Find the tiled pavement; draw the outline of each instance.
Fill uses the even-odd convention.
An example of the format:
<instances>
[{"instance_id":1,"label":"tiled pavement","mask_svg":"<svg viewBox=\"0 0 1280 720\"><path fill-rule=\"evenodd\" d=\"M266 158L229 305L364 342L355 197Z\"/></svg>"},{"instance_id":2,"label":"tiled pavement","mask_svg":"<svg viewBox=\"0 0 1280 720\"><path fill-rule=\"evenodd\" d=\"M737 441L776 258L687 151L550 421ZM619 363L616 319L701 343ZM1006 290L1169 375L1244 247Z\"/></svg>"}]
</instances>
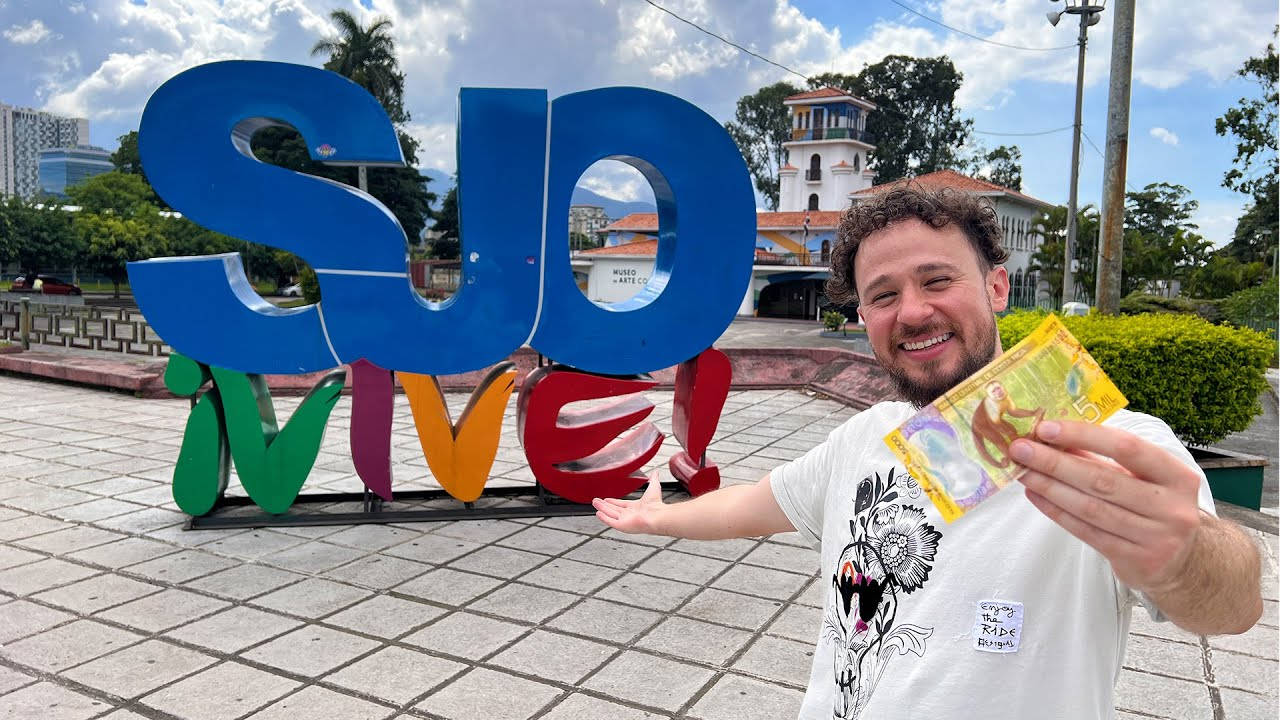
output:
<instances>
[{"instance_id":1,"label":"tiled pavement","mask_svg":"<svg viewBox=\"0 0 1280 720\"><path fill-rule=\"evenodd\" d=\"M78 719L391 718L544 718L551 720L611 718L792 718L800 698L819 616L816 556L790 536L708 543L617 535L588 518L190 532L171 502L168 481L188 407L185 401L148 401L87 389L0 377L0 718ZM1241 637L1198 638L1135 615L1127 662L1115 695L1121 718L1271 719L1277 708L1277 537L1254 532L1267 557L1264 623ZM734 392L711 450L729 481L747 481L814 444L853 411L794 391ZM342 401L307 490L357 490L345 435L350 404ZM400 402L393 442L399 489L422 487L427 472L407 410ZM509 416L494 475L508 482L530 483ZM670 393L653 393L659 427L669 428ZM281 399L283 417L297 402Z\"/></svg>"}]
</instances>

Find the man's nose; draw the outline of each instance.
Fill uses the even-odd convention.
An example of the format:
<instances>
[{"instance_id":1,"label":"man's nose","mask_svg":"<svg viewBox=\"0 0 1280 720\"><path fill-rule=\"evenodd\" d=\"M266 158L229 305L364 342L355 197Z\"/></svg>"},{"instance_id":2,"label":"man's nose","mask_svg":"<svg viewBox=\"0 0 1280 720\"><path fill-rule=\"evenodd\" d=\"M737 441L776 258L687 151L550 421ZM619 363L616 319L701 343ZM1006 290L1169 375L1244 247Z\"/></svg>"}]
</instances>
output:
<instances>
[{"instance_id":1,"label":"man's nose","mask_svg":"<svg viewBox=\"0 0 1280 720\"><path fill-rule=\"evenodd\" d=\"M901 297L898 309L898 320L902 325L915 326L922 325L931 318L934 312L932 305L924 294L917 289L908 289L902 291Z\"/></svg>"}]
</instances>

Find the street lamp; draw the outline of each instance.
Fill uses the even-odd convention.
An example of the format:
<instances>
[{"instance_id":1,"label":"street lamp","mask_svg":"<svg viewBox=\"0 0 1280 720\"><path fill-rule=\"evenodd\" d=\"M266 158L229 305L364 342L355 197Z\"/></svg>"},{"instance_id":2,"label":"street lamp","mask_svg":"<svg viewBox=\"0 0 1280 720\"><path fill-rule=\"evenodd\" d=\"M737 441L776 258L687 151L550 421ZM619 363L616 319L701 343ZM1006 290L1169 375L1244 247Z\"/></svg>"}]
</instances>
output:
<instances>
[{"instance_id":1,"label":"street lamp","mask_svg":"<svg viewBox=\"0 0 1280 720\"><path fill-rule=\"evenodd\" d=\"M1056 27L1063 14L1079 15L1080 21L1078 43L1078 54L1070 185L1067 224L1067 239L1065 251L1063 277L1063 303L1075 300L1073 263L1077 232L1077 193L1081 128L1082 99L1087 28L1100 22L1100 14L1105 8L1105 0L1095 0L1096 4L1087 0L1064 0L1065 7L1059 11L1049 11L1046 16L1050 24ZM1059 0L1050 0L1053 4Z\"/></svg>"}]
</instances>

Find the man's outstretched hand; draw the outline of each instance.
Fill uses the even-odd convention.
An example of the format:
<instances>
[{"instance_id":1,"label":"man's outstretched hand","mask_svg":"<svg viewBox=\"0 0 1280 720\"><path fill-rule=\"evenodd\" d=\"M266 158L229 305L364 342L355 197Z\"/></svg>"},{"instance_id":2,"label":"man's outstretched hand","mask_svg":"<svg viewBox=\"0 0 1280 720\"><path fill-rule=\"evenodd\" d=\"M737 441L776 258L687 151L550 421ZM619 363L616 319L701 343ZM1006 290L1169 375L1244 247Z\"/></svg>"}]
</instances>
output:
<instances>
[{"instance_id":1,"label":"man's outstretched hand","mask_svg":"<svg viewBox=\"0 0 1280 720\"><path fill-rule=\"evenodd\" d=\"M639 534L661 534L656 525L656 517L664 506L659 471L655 471L650 474L647 488L639 499L631 500L612 498L594 498L592 504L596 511L596 517L609 526L624 533Z\"/></svg>"}]
</instances>

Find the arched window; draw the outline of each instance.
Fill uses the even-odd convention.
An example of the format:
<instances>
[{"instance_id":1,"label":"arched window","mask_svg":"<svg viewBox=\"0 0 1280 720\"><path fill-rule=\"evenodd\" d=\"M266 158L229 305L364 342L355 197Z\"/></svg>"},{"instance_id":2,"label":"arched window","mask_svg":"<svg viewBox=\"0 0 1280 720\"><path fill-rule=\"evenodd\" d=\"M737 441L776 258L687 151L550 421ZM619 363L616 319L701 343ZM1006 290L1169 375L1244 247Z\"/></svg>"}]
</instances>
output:
<instances>
[{"instance_id":1,"label":"arched window","mask_svg":"<svg viewBox=\"0 0 1280 720\"><path fill-rule=\"evenodd\" d=\"M809 168L806 173L806 180L811 181L817 181L821 180L821 158L819 154L815 153L810 158Z\"/></svg>"},{"instance_id":2,"label":"arched window","mask_svg":"<svg viewBox=\"0 0 1280 720\"><path fill-rule=\"evenodd\" d=\"M808 211L819 211L819 197L816 193L809 195L808 202Z\"/></svg>"},{"instance_id":3,"label":"arched window","mask_svg":"<svg viewBox=\"0 0 1280 720\"><path fill-rule=\"evenodd\" d=\"M855 153L854 157L853 168L855 172L860 171L860 153Z\"/></svg>"},{"instance_id":4,"label":"arched window","mask_svg":"<svg viewBox=\"0 0 1280 720\"><path fill-rule=\"evenodd\" d=\"M821 252L821 264L828 264L830 261L830 241L825 239L821 242L820 254Z\"/></svg>"}]
</instances>

